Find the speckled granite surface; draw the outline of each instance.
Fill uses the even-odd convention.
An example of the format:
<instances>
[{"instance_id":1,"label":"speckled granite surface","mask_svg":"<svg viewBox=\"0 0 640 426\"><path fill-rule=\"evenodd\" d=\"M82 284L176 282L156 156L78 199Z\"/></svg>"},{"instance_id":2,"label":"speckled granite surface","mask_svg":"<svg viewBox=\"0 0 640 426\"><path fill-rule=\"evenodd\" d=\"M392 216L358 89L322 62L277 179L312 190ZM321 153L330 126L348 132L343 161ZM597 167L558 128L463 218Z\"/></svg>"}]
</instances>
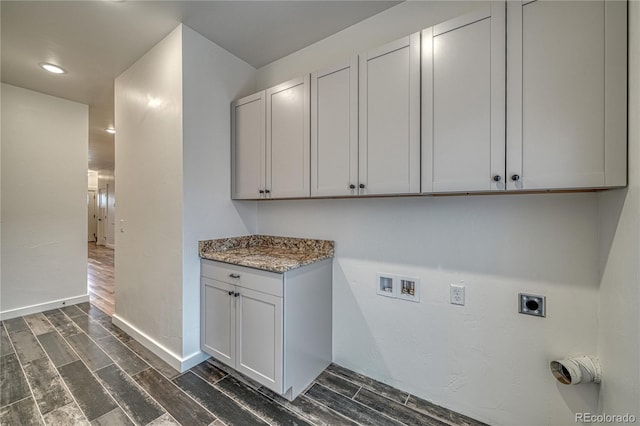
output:
<instances>
[{"instance_id":1,"label":"speckled granite surface","mask_svg":"<svg viewBox=\"0 0 640 426\"><path fill-rule=\"evenodd\" d=\"M333 257L334 253L334 241L259 235L246 236L209 240L199 242L199 252L201 258L274 272L281 273Z\"/></svg>"}]
</instances>

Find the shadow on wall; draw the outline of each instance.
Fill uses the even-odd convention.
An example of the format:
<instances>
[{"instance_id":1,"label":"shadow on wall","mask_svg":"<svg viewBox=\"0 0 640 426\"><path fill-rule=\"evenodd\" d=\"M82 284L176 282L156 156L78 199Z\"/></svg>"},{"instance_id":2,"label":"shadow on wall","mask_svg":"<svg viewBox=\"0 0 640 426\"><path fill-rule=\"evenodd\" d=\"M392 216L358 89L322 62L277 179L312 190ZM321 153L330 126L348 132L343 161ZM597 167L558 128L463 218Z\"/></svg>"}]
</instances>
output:
<instances>
[{"instance_id":1,"label":"shadow on wall","mask_svg":"<svg viewBox=\"0 0 640 426\"><path fill-rule=\"evenodd\" d=\"M343 338L347 338L348 342L334 341L334 361L340 365L341 357L336 358L336 349L351 345L361 348L368 348L369 354L363 356L367 361L364 366L376 365L375 372L362 371L363 375L374 373L378 377L389 378L394 376L388 367L393 362L377 362L383 352L375 340L376 333L371 329L370 325L361 309L352 309L356 307L361 307L362 300L357 298L351 285L358 286L362 284L353 279L348 277L340 261L333 261L333 292L334 328L339 324L348 324L349 333L333 333L334 340ZM345 317L336 317L336 313L346 313ZM350 365L349 361L345 365Z\"/></svg>"},{"instance_id":2,"label":"shadow on wall","mask_svg":"<svg viewBox=\"0 0 640 426\"><path fill-rule=\"evenodd\" d=\"M255 233L257 228L257 221L256 212L257 208L254 202L235 201L231 201L235 210L245 227L252 232ZM223 235L219 237L226 237L229 235Z\"/></svg>"},{"instance_id":3,"label":"shadow on wall","mask_svg":"<svg viewBox=\"0 0 640 426\"><path fill-rule=\"evenodd\" d=\"M626 232L618 227L629 191L628 187L623 189L611 190L599 194L600 237L600 253L599 257L600 261L600 280L602 280L605 270L617 232Z\"/></svg>"},{"instance_id":4,"label":"shadow on wall","mask_svg":"<svg viewBox=\"0 0 640 426\"><path fill-rule=\"evenodd\" d=\"M585 287L597 287L599 247L598 240L598 199L596 193L552 194L481 196L303 200L258 202L258 231L295 236L336 240L336 256L399 264L415 265L426 268L494 275L536 281L558 282Z\"/></svg>"},{"instance_id":5,"label":"shadow on wall","mask_svg":"<svg viewBox=\"0 0 640 426\"><path fill-rule=\"evenodd\" d=\"M590 413L593 411L593 407L597 407L597 401L599 394L599 385L593 383L577 385L567 385L556 382L556 386L558 393L571 412L576 413ZM575 386L580 386L580 388L576 390Z\"/></svg>"}]
</instances>

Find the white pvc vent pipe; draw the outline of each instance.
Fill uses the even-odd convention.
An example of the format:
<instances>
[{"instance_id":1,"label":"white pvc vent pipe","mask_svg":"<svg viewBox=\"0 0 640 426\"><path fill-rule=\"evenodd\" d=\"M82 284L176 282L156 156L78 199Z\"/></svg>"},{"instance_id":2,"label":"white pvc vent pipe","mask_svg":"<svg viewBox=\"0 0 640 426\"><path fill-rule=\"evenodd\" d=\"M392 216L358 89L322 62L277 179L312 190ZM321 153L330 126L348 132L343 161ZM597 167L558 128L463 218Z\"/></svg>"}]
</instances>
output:
<instances>
[{"instance_id":1,"label":"white pvc vent pipe","mask_svg":"<svg viewBox=\"0 0 640 426\"><path fill-rule=\"evenodd\" d=\"M581 356L558 360L551 361L550 366L551 371L556 379L561 383L565 384L594 383L600 383L602 374L601 366L598 358L589 356Z\"/></svg>"}]
</instances>

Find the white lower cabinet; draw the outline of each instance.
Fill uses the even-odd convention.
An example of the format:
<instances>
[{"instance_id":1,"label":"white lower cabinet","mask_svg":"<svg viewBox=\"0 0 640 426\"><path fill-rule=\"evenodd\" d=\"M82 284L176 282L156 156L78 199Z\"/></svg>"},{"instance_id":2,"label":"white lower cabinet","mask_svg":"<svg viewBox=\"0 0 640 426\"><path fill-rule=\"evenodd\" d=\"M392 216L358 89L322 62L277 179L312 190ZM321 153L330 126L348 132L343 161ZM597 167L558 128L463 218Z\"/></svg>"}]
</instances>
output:
<instances>
[{"instance_id":1,"label":"white lower cabinet","mask_svg":"<svg viewBox=\"0 0 640 426\"><path fill-rule=\"evenodd\" d=\"M280 274L202 259L201 264L201 349L212 356L268 388L292 400L310 384L330 363L332 358L331 334L332 326L331 294L332 264L330 259Z\"/></svg>"}]
</instances>

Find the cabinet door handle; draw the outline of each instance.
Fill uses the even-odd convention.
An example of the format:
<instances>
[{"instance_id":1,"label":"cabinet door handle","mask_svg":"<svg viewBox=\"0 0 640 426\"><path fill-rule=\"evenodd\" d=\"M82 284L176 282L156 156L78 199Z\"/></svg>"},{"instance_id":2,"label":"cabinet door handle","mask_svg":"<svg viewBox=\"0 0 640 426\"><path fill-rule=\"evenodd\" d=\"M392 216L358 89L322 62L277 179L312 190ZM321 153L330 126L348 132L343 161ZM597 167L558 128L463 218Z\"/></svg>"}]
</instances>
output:
<instances>
[{"instance_id":1,"label":"cabinet door handle","mask_svg":"<svg viewBox=\"0 0 640 426\"><path fill-rule=\"evenodd\" d=\"M364 189L365 188L365 184L361 183L360 182L359 187L360 189Z\"/></svg>"},{"instance_id":2,"label":"cabinet door handle","mask_svg":"<svg viewBox=\"0 0 640 426\"><path fill-rule=\"evenodd\" d=\"M229 277L236 279L241 277L240 276L239 274L232 274L234 273L230 274Z\"/></svg>"},{"instance_id":3,"label":"cabinet door handle","mask_svg":"<svg viewBox=\"0 0 640 426\"><path fill-rule=\"evenodd\" d=\"M230 296L234 294L234 292L232 291L228 291L228 295L230 295Z\"/></svg>"},{"instance_id":4,"label":"cabinet door handle","mask_svg":"<svg viewBox=\"0 0 640 426\"><path fill-rule=\"evenodd\" d=\"M500 182L502 179L503 178L499 175L495 175L493 178L494 181L496 182Z\"/></svg>"},{"instance_id":5,"label":"cabinet door handle","mask_svg":"<svg viewBox=\"0 0 640 426\"><path fill-rule=\"evenodd\" d=\"M265 189L265 191L263 191L267 194L270 194L270 190L269 189Z\"/></svg>"},{"instance_id":6,"label":"cabinet door handle","mask_svg":"<svg viewBox=\"0 0 640 426\"><path fill-rule=\"evenodd\" d=\"M259 194L264 194L265 191L261 189L257 192L259 192Z\"/></svg>"},{"instance_id":7,"label":"cabinet door handle","mask_svg":"<svg viewBox=\"0 0 640 426\"><path fill-rule=\"evenodd\" d=\"M520 176L517 174L515 174L511 176L512 181L518 181L520 180Z\"/></svg>"},{"instance_id":8,"label":"cabinet door handle","mask_svg":"<svg viewBox=\"0 0 640 426\"><path fill-rule=\"evenodd\" d=\"M239 297L240 293L236 292L235 294L234 292L234 297Z\"/></svg>"},{"instance_id":9,"label":"cabinet door handle","mask_svg":"<svg viewBox=\"0 0 640 426\"><path fill-rule=\"evenodd\" d=\"M349 187L351 189L355 189L355 185L354 184L350 184Z\"/></svg>"}]
</instances>

